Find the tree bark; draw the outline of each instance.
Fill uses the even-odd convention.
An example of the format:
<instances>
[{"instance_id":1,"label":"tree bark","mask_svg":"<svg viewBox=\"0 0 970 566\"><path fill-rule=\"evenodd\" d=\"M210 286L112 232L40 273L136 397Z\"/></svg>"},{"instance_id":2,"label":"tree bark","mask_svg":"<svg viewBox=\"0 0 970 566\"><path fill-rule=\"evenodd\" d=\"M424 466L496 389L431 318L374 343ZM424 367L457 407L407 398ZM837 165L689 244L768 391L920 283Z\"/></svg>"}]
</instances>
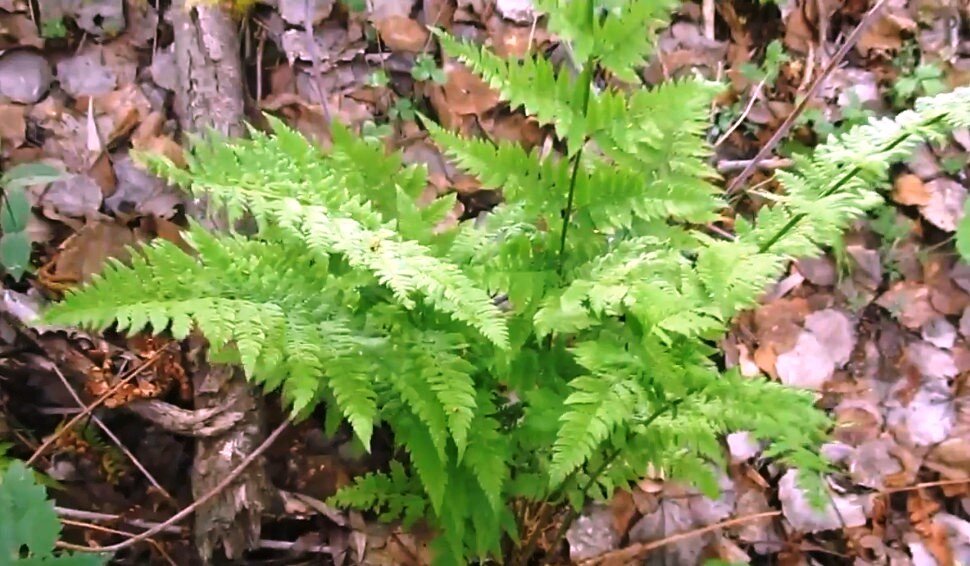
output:
<instances>
[{"instance_id":1,"label":"tree bark","mask_svg":"<svg viewBox=\"0 0 970 566\"><path fill-rule=\"evenodd\" d=\"M179 87L175 97L175 109L183 132L204 135L209 129L229 137L243 135L244 106L242 74L237 24L218 4L176 0L171 9L171 19L175 34L174 45ZM196 410L222 407L233 413L240 413L244 416L223 435L198 438L191 479L193 495L198 497L209 491L259 445L265 436L262 397L254 392L238 368L206 364L204 339L193 337L190 341L190 358L193 372L194 402ZM262 511L269 505L272 489L265 472L264 461L253 463L233 485L199 508L195 515L194 530L195 545L203 561L209 563L215 548L222 546L228 559L239 558L246 550L254 548L260 537ZM224 223L214 219L203 198L189 204L190 214L212 229L226 229Z\"/></svg>"}]
</instances>

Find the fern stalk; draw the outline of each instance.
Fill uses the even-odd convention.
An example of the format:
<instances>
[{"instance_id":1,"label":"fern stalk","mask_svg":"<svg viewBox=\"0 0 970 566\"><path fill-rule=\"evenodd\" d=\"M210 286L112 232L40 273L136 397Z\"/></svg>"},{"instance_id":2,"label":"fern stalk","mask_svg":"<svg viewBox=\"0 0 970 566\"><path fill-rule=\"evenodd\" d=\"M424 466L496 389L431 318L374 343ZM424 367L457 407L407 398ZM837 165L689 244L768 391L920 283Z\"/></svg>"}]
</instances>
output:
<instances>
[{"instance_id":1,"label":"fern stalk","mask_svg":"<svg viewBox=\"0 0 970 566\"><path fill-rule=\"evenodd\" d=\"M563 217L563 226L561 231L558 256L557 272L561 279L564 264L566 240L572 215L577 179L583 156L585 143L584 143L573 158L572 168L566 205ZM581 102L582 118L585 119L588 113L595 67L595 61L589 56L584 62L579 78L582 90ZM587 24L592 28L595 16L593 0L585 0L587 7Z\"/></svg>"}]
</instances>

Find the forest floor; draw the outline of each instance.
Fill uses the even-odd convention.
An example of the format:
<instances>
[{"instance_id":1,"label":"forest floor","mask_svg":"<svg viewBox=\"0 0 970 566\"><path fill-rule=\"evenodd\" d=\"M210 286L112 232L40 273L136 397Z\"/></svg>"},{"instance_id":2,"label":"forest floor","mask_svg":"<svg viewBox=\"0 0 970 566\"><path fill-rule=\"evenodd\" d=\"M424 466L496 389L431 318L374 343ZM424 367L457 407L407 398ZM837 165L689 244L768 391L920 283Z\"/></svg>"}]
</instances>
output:
<instances>
[{"instance_id":1,"label":"forest floor","mask_svg":"<svg viewBox=\"0 0 970 566\"><path fill-rule=\"evenodd\" d=\"M590 505L568 533L568 548L546 550L566 561L597 560L601 563L700 564L706 559L759 564L912 564L918 566L970 564L970 265L959 261L952 242L970 186L970 132L962 131L942 148L924 147L892 175L891 200L867 221L858 223L826 257L800 259L754 310L741 317L722 345L726 361L743 372L814 390L838 424L825 452L837 465L826 511L812 510L788 473L775 468L741 432L725 439L731 463L718 501L651 477L602 505ZM174 102L181 88L169 0L0 0L0 162L4 167L43 160L69 173L56 182L31 188L33 266L24 278L5 277L0 320L0 458L23 458L49 477L68 542L104 546L163 521L194 501L189 479L196 439L171 432L148 415L152 400L191 409L193 384L181 349L158 339L105 336L26 327L42 305L97 273L107 258L122 256L125 245L158 237L175 239L186 212L181 194L132 164L131 148L179 156L182 144ZM425 26L434 25L489 41L501 55L551 47L528 0L273 0L255 4L237 16L247 118L259 124L261 111L277 115L314 140L326 143L328 119L337 119L387 140L388 146L429 167L429 194L459 193L454 219L471 217L499 200L449 163L414 122L416 110L431 113L448 128L539 147L551 134L506 107L461 65L441 58ZM778 130L870 7L869 0L684 1L644 76L649 83L696 73L731 85L711 109L715 162L727 185ZM891 0L812 96L787 135L746 184L771 190L773 169L828 136L874 116L900 112L917 97L970 83L970 5L964 0ZM282 435L266 454L266 471L275 490L273 507L264 510L260 547L237 564L422 564L426 540L357 514L337 512L322 502L371 464L344 437L328 438L313 418ZM193 564L193 537L186 521L127 551L118 563ZM738 205L749 210L761 204L750 191ZM279 421L279 408L270 401L269 417Z\"/></svg>"}]
</instances>

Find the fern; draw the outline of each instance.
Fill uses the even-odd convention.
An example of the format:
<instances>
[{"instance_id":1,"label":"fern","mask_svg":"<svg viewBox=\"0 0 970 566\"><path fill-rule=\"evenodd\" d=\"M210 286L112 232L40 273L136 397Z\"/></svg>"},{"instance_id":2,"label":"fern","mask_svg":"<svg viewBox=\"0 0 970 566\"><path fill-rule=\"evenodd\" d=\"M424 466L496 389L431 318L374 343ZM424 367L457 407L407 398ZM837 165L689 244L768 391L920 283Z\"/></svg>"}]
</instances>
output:
<instances>
[{"instance_id":1,"label":"fern","mask_svg":"<svg viewBox=\"0 0 970 566\"><path fill-rule=\"evenodd\" d=\"M878 119L831 139L779 177L783 190L751 218L737 217L734 238L716 239L697 227L718 218L724 208L705 139L709 105L719 86L693 78L651 87L637 85L637 71L675 2L664 0L542 0L550 31L567 43L572 59L558 66L537 54L513 61L437 29L440 46L494 87L509 105L554 128L558 150L545 155L515 145L463 138L421 117L431 136L458 166L505 197L484 219L443 231L436 229L455 201L450 195L421 208L415 203L426 185L426 172L334 123L331 148L322 151L274 118L271 132L252 131L245 140L210 135L194 142L184 170L156 154L139 156L157 174L221 205L232 220L250 216L257 227L217 236L194 224L185 232L186 249L165 241L141 246L127 265L112 261L93 281L46 310L44 322L185 336L195 328L209 339L213 360L239 364L254 383L281 394L293 412L306 417L323 401L369 447L376 426L392 432L398 455L387 469L360 477L333 500L342 506L373 510L386 520L428 523L439 535L432 546L439 564L457 564L500 557L505 548L527 560L536 544L516 510L568 501L577 509L588 497L605 497L639 479L647 468L715 492L715 469L725 461L719 438L730 431L747 430L769 446L767 453L815 484L828 467L817 452L830 424L808 393L718 368L713 345L740 311L750 307L793 257L813 254L879 201L890 163L905 158L914 145L970 124L970 88L926 99L894 119Z\"/></svg>"}]
</instances>

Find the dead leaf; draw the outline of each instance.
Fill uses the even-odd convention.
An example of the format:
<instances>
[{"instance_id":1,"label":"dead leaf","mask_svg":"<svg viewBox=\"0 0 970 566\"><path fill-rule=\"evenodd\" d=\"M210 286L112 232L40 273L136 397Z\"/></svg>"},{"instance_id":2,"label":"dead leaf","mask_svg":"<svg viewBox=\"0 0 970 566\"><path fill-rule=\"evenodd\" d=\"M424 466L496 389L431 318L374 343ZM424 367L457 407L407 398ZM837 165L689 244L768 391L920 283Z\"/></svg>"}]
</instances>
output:
<instances>
[{"instance_id":1,"label":"dead leaf","mask_svg":"<svg viewBox=\"0 0 970 566\"><path fill-rule=\"evenodd\" d=\"M144 138L132 144L133 148L137 150L149 153L162 155L172 161L176 166L181 168L186 166L185 152L181 146L170 137L165 135Z\"/></svg>"},{"instance_id":2,"label":"dead leaf","mask_svg":"<svg viewBox=\"0 0 970 566\"><path fill-rule=\"evenodd\" d=\"M56 68L57 79L62 88L73 98L78 98L82 96L96 96L105 94L115 89L118 81L117 77L113 71L105 65L98 51L93 51L68 58L59 62Z\"/></svg>"},{"instance_id":3,"label":"dead leaf","mask_svg":"<svg viewBox=\"0 0 970 566\"><path fill-rule=\"evenodd\" d=\"M838 310L832 309L825 309L813 313L807 316L805 322L806 330L811 331L828 352L830 357L837 367L843 367L849 360L856 343L855 325L846 314Z\"/></svg>"},{"instance_id":4,"label":"dead leaf","mask_svg":"<svg viewBox=\"0 0 970 566\"><path fill-rule=\"evenodd\" d=\"M831 286L835 284L837 280L837 276L834 262L826 256L815 258L802 258L796 261L796 268L808 281L817 286Z\"/></svg>"},{"instance_id":5,"label":"dead leaf","mask_svg":"<svg viewBox=\"0 0 970 566\"><path fill-rule=\"evenodd\" d=\"M566 539L569 545L569 556L574 562L594 557L617 548L620 541L620 535L614 530L613 513L609 507L601 504L591 504L574 522L566 532Z\"/></svg>"},{"instance_id":6,"label":"dead leaf","mask_svg":"<svg viewBox=\"0 0 970 566\"><path fill-rule=\"evenodd\" d=\"M917 24L902 11L895 11L885 10L880 16L864 30L856 46L856 50L863 56L868 56L870 51L897 51L902 47L904 35L908 35L917 29Z\"/></svg>"},{"instance_id":7,"label":"dead leaf","mask_svg":"<svg viewBox=\"0 0 970 566\"><path fill-rule=\"evenodd\" d=\"M25 141L26 137L26 126L25 117L26 107L18 104L0 104L0 148L4 149L21 147Z\"/></svg>"},{"instance_id":8,"label":"dead leaf","mask_svg":"<svg viewBox=\"0 0 970 566\"><path fill-rule=\"evenodd\" d=\"M533 5L531 0L496 0L496 10L505 18L522 25L531 24L536 16Z\"/></svg>"},{"instance_id":9,"label":"dead leaf","mask_svg":"<svg viewBox=\"0 0 970 566\"><path fill-rule=\"evenodd\" d=\"M114 221L95 221L87 224L77 233L64 242L54 262L54 268L51 274L57 283L78 283L90 281L91 277L101 271L105 261L109 258L127 259L128 255L125 246L134 244L136 240L131 230L122 224Z\"/></svg>"},{"instance_id":10,"label":"dead leaf","mask_svg":"<svg viewBox=\"0 0 970 566\"><path fill-rule=\"evenodd\" d=\"M903 281L895 284L876 300L876 304L884 308L900 321L902 325L915 331L940 314L932 306L930 300L930 289L925 285L910 281Z\"/></svg>"},{"instance_id":11,"label":"dead leaf","mask_svg":"<svg viewBox=\"0 0 970 566\"><path fill-rule=\"evenodd\" d=\"M331 14L335 0L279 0L279 13L285 21L296 26L303 27L308 20L312 26L324 20Z\"/></svg>"},{"instance_id":12,"label":"dead leaf","mask_svg":"<svg viewBox=\"0 0 970 566\"><path fill-rule=\"evenodd\" d=\"M625 534L629 528L631 522L637 513L637 508L632 494L626 490L616 490L610 504L611 509L613 513L613 530L621 536Z\"/></svg>"},{"instance_id":13,"label":"dead leaf","mask_svg":"<svg viewBox=\"0 0 970 566\"><path fill-rule=\"evenodd\" d=\"M833 376L836 366L830 355L828 350L817 338L813 332L803 331L799 336L794 347L789 351L779 355L775 364L775 370L781 382L790 386L818 391L822 390L826 382Z\"/></svg>"},{"instance_id":14,"label":"dead leaf","mask_svg":"<svg viewBox=\"0 0 970 566\"><path fill-rule=\"evenodd\" d=\"M383 41L390 49L414 53L419 53L424 50L429 38L429 32L426 27L411 18L395 15L382 20L378 20L375 25Z\"/></svg>"},{"instance_id":15,"label":"dead leaf","mask_svg":"<svg viewBox=\"0 0 970 566\"><path fill-rule=\"evenodd\" d=\"M940 316L932 319L925 324L922 329L922 336L924 340L939 348L946 349L951 349L954 345L957 335L955 327L944 317Z\"/></svg>"},{"instance_id":16,"label":"dead leaf","mask_svg":"<svg viewBox=\"0 0 970 566\"><path fill-rule=\"evenodd\" d=\"M479 115L495 107L499 102L499 95L490 89L479 77L470 71L462 64L449 59L444 66L447 77L447 82L444 86L444 93L447 105L451 106L454 111L459 114L470 114Z\"/></svg>"},{"instance_id":17,"label":"dead leaf","mask_svg":"<svg viewBox=\"0 0 970 566\"><path fill-rule=\"evenodd\" d=\"M170 187L161 179L147 173L141 169L125 154L116 154L113 159L115 174L118 180L116 192L104 200L105 207L119 217L134 215L150 215L169 219L175 212L175 208L181 201L179 193Z\"/></svg>"},{"instance_id":18,"label":"dead leaf","mask_svg":"<svg viewBox=\"0 0 970 566\"><path fill-rule=\"evenodd\" d=\"M53 78L50 68L45 58L39 54L29 50L17 49L6 51L0 55L0 96L15 102L25 104L32 104L38 102L48 91Z\"/></svg>"},{"instance_id":19,"label":"dead leaf","mask_svg":"<svg viewBox=\"0 0 970 566\"><path fill-rule=\"evenodd\" d=\"M117 185L117 181L109 154L103 151L102 153L87 172L97 183L100 186L103 197L110 197L114 192Z\"/></svg>"},{"instance_id":20,"label":"dead leaf","mask_svg":"<svg viewBox=\"0 0 970 566\"><path fill-rule=\"evenodd\" d=\"M99 211L103 198L102 190L97 181L87 174L76 174L53 182L41 197L39 205L46 209L49 207L59 214L72 217L95 220L102 216Z\"/></svg>"},{"instance_id":21,"label":"dead leaf","mask_svg":"<svg viewBox=\"0 0 970 566\"><path fill-rule=\"evenodd\" d=\"M931 196L930 192L924 184L921 178L914 174L903 174L896 178L892 195L894 201L900 204L908 206L923 206L929 204Z\"/></svg>"},{"instance_id":22,"label":"dead leaf","mask_svg":"<svg viewBox=\"0 0 970 566\"><path fill-rule=\"evenodd\" d=\"M783 515L798 532L810 533L839 529L844 526L855 527L865 525L867 521L864 510L864 502L862 497L854 495L843 496L832 493L830 500L821 511L811 505L806 494L797 484L798 469L790 469L779 481L779 498L781 502Z\"/></svg>"},{"instance_id":23,"label":"dead leaf","mask_svg":"<svg viewBox=\"0 0 970 566\"><path fill-rule=\"evenodd\" d=\"M955 230L958 223L963 217L963 209L967 196L967 190L963 185L952 179L943 177L926 183L926 188L930 195L929 202L920 208L922 215L929 221L944 231L951 232Z\"/></svg>"},{"instance_id":24,"label":"dead leaf","mask_svg":"<svg viewBox=\"0 0 970 566\"><path fill-rule=\"evenodd\" d=\"M79 3L74 14L77 26L91 34L100 37L113 37L119 35L125 28L124 4L123 0L87 0Z\"/></svg>"}]
</instances>

